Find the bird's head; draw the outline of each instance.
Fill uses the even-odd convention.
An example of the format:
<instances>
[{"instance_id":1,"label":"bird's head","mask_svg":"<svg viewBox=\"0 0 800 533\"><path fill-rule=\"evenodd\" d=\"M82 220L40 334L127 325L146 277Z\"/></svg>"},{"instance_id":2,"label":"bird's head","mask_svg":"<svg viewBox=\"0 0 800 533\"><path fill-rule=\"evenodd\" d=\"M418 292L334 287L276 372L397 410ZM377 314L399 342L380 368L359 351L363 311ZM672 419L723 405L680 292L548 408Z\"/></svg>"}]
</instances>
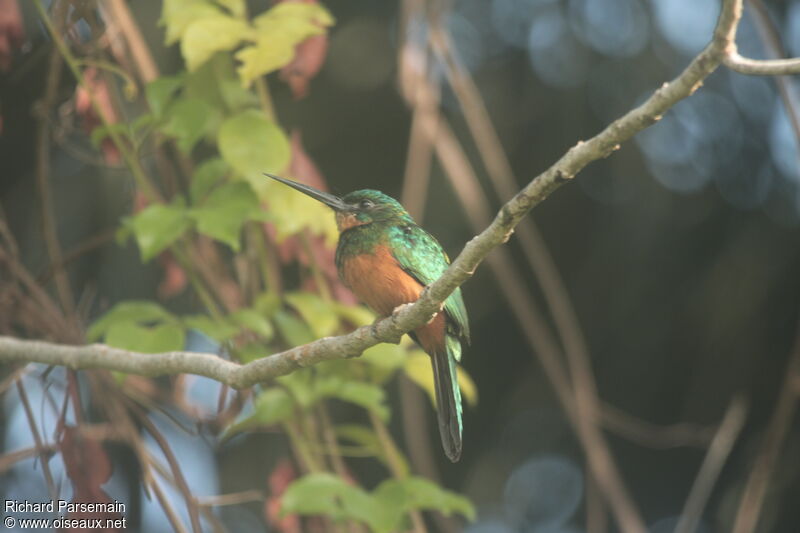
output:
<instances>
[{"instance_id":1,"label":"bird's head","mask_svg":"<svg viewBox=\"0 0 800 533\"><path fill-rule=\"evenodd\" d=\"M340 198L334 195L295 181L269 174L264 174L295 189L331 207L335 211L338 230L342 232L353 227L379 222L413 222L411 217L397 200L377 190L365 189L352 192Z\"/></svg>"}]
</instances>

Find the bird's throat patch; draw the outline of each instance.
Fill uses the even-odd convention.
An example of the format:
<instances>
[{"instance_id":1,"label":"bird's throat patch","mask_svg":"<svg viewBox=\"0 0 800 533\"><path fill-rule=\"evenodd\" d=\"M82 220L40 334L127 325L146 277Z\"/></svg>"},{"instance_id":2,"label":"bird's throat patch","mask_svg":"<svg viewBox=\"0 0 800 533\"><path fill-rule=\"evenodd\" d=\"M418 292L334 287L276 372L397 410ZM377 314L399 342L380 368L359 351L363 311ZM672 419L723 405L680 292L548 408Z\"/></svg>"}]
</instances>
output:
<instances>
[{"instance_id":1,"label":"bird's throat patch","mask_svg":"<svg viewBox=\"0 0 800 533\"><path fill-rule=\"evenodd\" d=\"M342 232L348 229L358 226L366 224L367 222L358 220L356 214L350 213L340 213L336 213L336 221L339 232Z\"/></svg>"}]
</instances>

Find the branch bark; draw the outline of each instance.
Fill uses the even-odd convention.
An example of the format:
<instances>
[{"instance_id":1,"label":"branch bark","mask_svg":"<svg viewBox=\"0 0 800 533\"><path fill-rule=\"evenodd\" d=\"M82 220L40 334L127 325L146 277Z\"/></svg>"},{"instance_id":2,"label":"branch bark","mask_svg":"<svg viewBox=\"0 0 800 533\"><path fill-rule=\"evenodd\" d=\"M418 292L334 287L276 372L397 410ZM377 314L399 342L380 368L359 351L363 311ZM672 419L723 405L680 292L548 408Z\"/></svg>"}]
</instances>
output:
<instances>
[{"instance_id":1,"label":"branch bark","mask_svg":"<svg viewBox=\"0 0 800 533\"><path fill-rule=\"evenodd\" d=\"M80 369L100 368L147 376L186 373L206 376L239 389L327 360L357 356L370 347L381 342L398 342L402 335L426 323L441 307L443 301L459 286L471 277L476 268L492 250L509 240L515 227L528 212L593 161L608 156L637 133L658 121L664 113L681 100L689 96L702 85L704 79L737 52L734 41L742 10L742 0L724 0L712 41L687 67L678 77L659 88L642 104L615 121L589 140L579 142L546 171L536 177L501 208L490 225L481 233L469 241L447 271L425 290L417 302L400 308L391 316L342 336L325 338L242 365L221 358L215 355L190 352L172 352L157 354L136 353L102 345L70 346L0 337L0 363L36 362Z\"/></svg>"}]
</instances>

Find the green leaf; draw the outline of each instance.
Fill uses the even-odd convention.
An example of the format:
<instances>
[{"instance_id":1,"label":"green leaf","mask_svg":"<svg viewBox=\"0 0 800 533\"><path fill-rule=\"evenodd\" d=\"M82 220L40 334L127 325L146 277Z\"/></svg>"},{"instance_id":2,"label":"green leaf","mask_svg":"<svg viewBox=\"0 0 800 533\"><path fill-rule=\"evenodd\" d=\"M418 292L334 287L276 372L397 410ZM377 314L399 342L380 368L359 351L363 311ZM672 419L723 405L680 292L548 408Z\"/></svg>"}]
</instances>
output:
<instances>
[{"instance_id":1,"label":"green leaf","mask_svg":"<svg viewBox=\"0 0 800 533\"><path fill-rule=\"evenodd\" d=\"M254 107L258 106L258 98L253 92L242 86L233 69L231 58L228 56L222 56L229 60L226 64L230 69L230 73L226 69L224 75L218 75L217 81L219 94L225 106L229 111L234 112L243 110L249 107Z\"/></svg>"},{"instance_id":2,"label":"green leaf","mask_svg":"<svg viewBox=\"0 0 800 533\"><path fill-rule=\"evenodd\" d=\"M304 515L325 515L335 520L354 519L370 524L377 521L375 517L374 499L363 489L349 484L343 478L327 473L314 473L305 476L295 481L288 487L281 500L281 514L287 514L294 513Z\"/></svg>"},{"instance_id":3,"label":"green leaf","mask_svg":"<svg viewBox=\"0 0 800 533\"><path fill-rule=\"evenodd\" d=\"M263 172L280 173L288 165L290 157L290 148L286 137L282 130L262 113L254 110L247 110L222 122L218 135L218 147L223 159L252 185L262 199L269 184Z\"/></svg>"},{"instance_id":4,"label":"green leaf","mask_svg":"<svg viewBox=\"0 0 800 533\"><path fill-rule=\"evenodd\" d=\"M133 351L148 353L157 353L178 350L182 350L184 346L185 332L178 324L162 324L151 327L143 326L133 322L116 322L109 327L105 335L105 343L112 346Z\"/></svg>"},{"instance_id":5,"label":"green leaf","mask_svg":"<svg viewBox=\"0 0 800 533\"><path fill-rule=\"evenodd\" d=\"M394 370L403 367L406 361L407 353L403 348L398 345L382 343L371 347L364 351L360 360L366 362L372 366L387 370Z\"/></svg>"},{"instance_id":6,"label":"green leaf","mask_svg":"<svg viewBox=\"0 0 800 533\"><path fill-rule=\"evenodd\" d=\"M274 329L269 321L264 315L253 309L242 309L229 315L229 319L233 322L245 328L258 334L266 341L270 340L274 335Z\"/></svg>"},{"instance_id":7,"label":"green leaf","mask_svg":"<svg viewBox=\"0 0 800 533\"><path fill-rule=\"evenodd\" d=\"M311 328L316 337L322 337L329 336L335 333L339 326L339 321L338 316L334 313L330 304L314 293L306 292L293 292L285 294L285 299L292 307L296 309L301 316Z\"/></svg>"},{"instance_id":8,"label":"green leaf","mask_svg":"<svg viewBox=\"0 0 800 533\"><path fill-rule=\"evenodd\" d=\"M151 113L144 113L135 119L130 125L130 129L135 137L134 143L141 143L142 141L151 130L151 126L153 126L156 121L156 117Z\"/></svg>"},{"instance_id":9,"label":"green leaf","mask_svg":"<svg viewBox=\"0 0 800 533\"><path fill-rule=\"evenodd\" d=\"M157 117L161 117L184 82L184 76L163 76L147 84L145 88L145 95L149 106L153 114Z\"/></svg>"},{"instance_id":10,"label":"green leaf","mask_svg":"<svg viewBox=\"0 0 800 533\"><path fill-rule=\"evenodd\" d=\"M281 514L288 514L296 513L305 515L316 514L323 514L334 519L340 519L344 516L338 499L345 493L355 489L342 478L328 473L317 473L307 475L293 482L288 488L281 498Z\"/></svg>"},{"instance_id":11,"label":"green leaf","mask_svg":"<svg viewBox=\"0 0 800 533\"><path fill-rule=\"evenodd\" d=\"M471 521L475 520L476 513L473 505L467 498L442 488L430 481L419 477L410 477L403 479L392 479L385 481L378 486L374 492L376 499L400 509L404 513L412 509L437 510L446 515L454 513L459 513Z\"/></svg>"},{"instance_id":12,"label":"green leaf","mask_svg":"<svg viewBox=\"0 0 800 533\"><path fill-rule=\"evenodd\" d=\"M280 310L274 314L274 322L281 336L289 346L300 346L313 341L314 337L309 328L305 323L286 311Z\"/></svg>"},{"instance_id":13,"label":"green leaf","mask_svg":"<svg viewBox=\"0 0 800 533\"><path fill-rule=\"evenodd\" d=\"M467 404L473 407L477 405L478 401L478 390L475 383L469 374L462 365L458 364L457 367L457 378L462 395L466 400Z\"/></svg>"},{"instance_id":14,"label":"green leaf","mask_svg":"<svg viewBox=\"0 0 800 533\"><path fill-rule=\"evenodd\" d=\"M235 54L236 59L242 63L237 70L244 87L250 87L253 81L261 76L282 68L294 58L294 46L283 41L274 42L267 37L259 37L255 45L247 46Z\"/></svg>"},{"instance_id":15,"label":"green leaf","mask_svg":"<svg viewBox=\"0 0 800 533\"><path fill-rule=\"evenodd\" d=\"M247 363L264 357L274 352L268 348L261 342L256 341L242 346L237 346L236 351L237 359L242 363Z\"/></svg>"},{"instance_id":16,"label":"green leaf","mask_svg":"<svg viewBox=\"0 0 800 533\"><path fill-rule=\"evenodd\" d=\"M217 0L218 3L224 7L233 15L240 18L244 16L246 12L246 5L245 0Z\"/></svg>"},{"instance_id":17,"label":"green leaf","mask_svg":"<svg viewBox=\"0 0 800 533\"><path fill-rule=\"evenodd\" d=\"M296 45L311 36L324 33L326 27L333 24L333 18L323 6L315 3L284 2L278 4L254 19L257 32L254 44L244 48L235 55L241 63L238 72L243 84L248 87L256 78L281 68L294 59Z\"/></svg>"},{"instance_id":18,"label":"green leaf","mask_svg":"<svg viewBox=\"0 0 800 533\"><path fill-rule=\"evenodd\" d=\"M223 179L230 168L225 161L217 157L214 157L203 162L200 166L196 168L193 174L190 187L190 197L193 205L199 204L213 187Z\"/></svg>"},{"instance_id":19,"label":"green leaf","mask_svg":"<svg viewBox=\"0 0 800 533\"><path fill-rule=\"evenodd\" d=\"M233 58L229 53L220 52L215 54L195 71L187 73L185 77L185 94L190 97L202 99L214 108L227 115L249 108L258 107L258 99L252 91L243 88L237 74L234 69Z\"/></svg>"},{"instance_id":20,"label":"green leaf","mask_svg":"<svg viewBox=\"0 0 800 533\"><path fill-rule=\"evenodd\" d=\"M258 189L260 198L267 202L269 209L263 212L269 215L270 219L275 225L279 242L306 229L315 234L324 236L329 245L335 246L338 236L338 232L332 210L320 202L289 187L283 185L272 179L267 182L259 182L263 189Z\"/></svg>"},{"instance_id":21,"label":"green leaf","mask_svg":"<svg viewBox=\"0 0 800 533\"><path fill-rule=\"evenodd\" d=\"M354 326L358 327L372 324L376 320L376 315L366 307L359 305L349 305L334 301L332 304L334 309L341 317Z\"/></svg>"},{"instance_id":22,"label":"green leaf","mask_svg":"<svg viewBox=\"0 0 800 533\"><path fill-rule=\"evenodd\" d=\"M335 426L335 432L338 437L345 440L361 446L369 450L374 451L377 456L381 449L380 442L372 429L366 426L355 424L343 424Z\"/></svg>"},{"instance_id":23,"label":"green leaf","mask_svg":"<svg viewBox=\"0 0 800 533\"><path fill-rule=\"evenodd\" d=\"M162 15L159 21L159 25L166 26L165 44L170 45L181 39L189 25L196 20L222 14L222 11L209 0L164 0L162 11Z\"/></svg>"},{"instance_id":24,"label":"green leaf","mask_svg":"<svg viewBox=\"0 0 800 533\"><path fill-rule=\"evenodd\" d=\"M181 40L181 51L189 71L193 71L203 64L217 51L227 51L237 46L241 40L252 33L252 29L245 21L224 15L216 15L194 20L186 28Z\"/></svg>"},{"instance_id":25,"label":"green leaf","mask_svg":"<svg viewBox=\"0 0 800 533\"><path fill-rule=\"evenodd\" d=\"M288 419L293 415L294 409L294 403L289 394L283 389L279 387L271 387L260 393L255 403L255 415L258 422L263 425L268 426Z\"/></svg>"},{"instance_id":26,"label":"green leaf","mask_svg":"<svg viewBox=\"0 0 800 533\"><path fill-rule=\"evenodd\" d=\"M196 221L198 231L228 245L235 251L240 251L240 235L242 226L252 213L259 209L259 201L247 182L238 181L227 183L215 189L201 206L189 211L190 216Z\"/></svg>"},{"instance_id":27,"label":"green leaf","mask_svg":"<svg viewBox=\"0 0 800 533\"><path fill-rule=\"evenodd\" d=\"M383 482L371 493L350 484L342 478L329 473L315 473L304 476L292 483L283 495L281 509L281 514L324 515L336 520L356 520L366 524L376 533L390 533L402 530L406 512L416 509L436 509L446 514L459 513L471 520L475 517L474 507L466 498L441 488L429 481L421 478L411 477L400 480L394 479Z\"/></svg>"},{"instance_id":28,"label":"green leaf","mask_svg":"<svg viewBox=\"0 0 800 533\"><path fill-rule=\"evenodd\" d=\"M277 4L257 17L252 21L258 30L266 33L276 30L276 26L281 26L284 32L292 36L292 38L302 40L301 36L312 30L307 26L312 25L324 28L331 26L335 23L334 18L324 6L316 3L286 2Z\"/></svg>"},{"instance_id":29,"label":"green leaf","mask_svg":"<svg viewBox=\"0 0 800 533\"><path fill-rule=\"evenodd\" d=\"M90 141L94 148L99 148L104 139L111 137L112 132L118 134L119 136L129 138L130 134L129 125L126 123L113 123L115 124L103 125L99 125L93 129L90 135Z\"/></svg>"},{"instance_id":30,"label":"green leaf","mask_svg":"<svg viewBox=\"0 0 800 533\"><path fill-rule=\"evenodd\" d=\"M191 98L181 98L170 108L167 114L167 121L161 129L165 134L176 138L178 146L183 152L188 153L194 146L209 131L209 126L213 121L217 112L203 100Z\"/></svg>"},{"instance_id":31,"label":"green leaf","mask_svg":"<svg viewBox=\"0 0 800 533\"><path fill-rule=\"evenodd\" d=\"M435 406L435 389L432 366L430 358L426 353L420 350L415 350L408 355L405 363L404 370L407 376L415 383L426 392L433 405Z\"/></svg>"},{"instance_id":32,"label":"green leaf","mask_svg":"<svg viewBox=\"0 0 800 533\"><path fill-rule=\"evenodd\" d=\"M265 292L257 295L252 307L265 316L270 317L277 311L280 309L281 304L281 300L277 293L273 292Z\"/></svg>"},{"instance_id":33,"label":"green leaf","mask_svg":"<svg viewBox=\"0 0 800 533\"><path fill-rule=\"evenodd\" d=\"M253 413L234 422L226 428L221 437L223 441L238 433L260 427L271 426L291 418L294 412L294 403L290 395L283 389L279 387L272 387L260 392L255 401Z\"/></svg>"},{"instance_id":34,"label":"green leaf","mask_svg":"<svg viewBox=\"0 0 800 533\"><path fill-rule=\"evenodd\" d=\"M386 382L399 369L404 367L407 355L407 350L398 345L390 344L379 344L365 350L359 360L367 365L367 369L370 377L370 381L380 384Z\"/></svg>"},{"instance_id":35,"label":"green leaf","mask_svg":"<svg viewBox=\"0 0 800 533\"><path fill-rule=\"evenodd\" d=\"M87 332L87 339L91 342L96 341L106 334L109 328L116 323L133 323L170 322L175 321L175 317L165 309L156 303L148 301L126 301L117 304L100 318L94 322Z\"/></svg>"},{"instance_id":36,"label":"green leaf","mask_svg":"<svg viewBox=\"0 0 800 533\"><path fill-rule=\"evenodd\" d=\"M382 388L374 384L348 380L338 376L319 376L314 383L314 392L318 398L327 397L336 398L357 405L372 411L385 421L389 419L389 410L385 403L385 394Z\"/></svg>"},{"instance_id":37,"label":"green leaf","mask_svg":"<svg viewBox=\"0 0 800 533\"><path fill-rule=\"evenodd\" d=\"M127 221L135 235L143 261L147 262L169 246L190 228L191 222L182 206L159 204L152 204Z\"/></svg>"},{"instance_id":38,"label":"green leaf","mask_svg":"<svg viewBox=\"0 0 800 533\"><path fill-rule=\"evenodd\" d=\"M319 397L314 389L315 379L311 369L302 369L281 377L276 380L287 389L295 402L302 408L306 409L315 404Z\"/></svg>"},{"instance_id":39,"label":"green leaf","mask_svg":"<svg viewBox=\"0 0 800 533\"><path fill-rule=\"evenodd\" d=\"M187 327L196 329L207 335L217 341L223 342L232 338L239 333L239 327L235 324L233 324L226 320L215 319L205 315L182 316L182 321Z\"/></svg>"},{"instance_id":40,"label":"green leaf","mask_svg":"<svg viewBox=\"0 0 800 533\"><path fill-rule=\"evenodd\" d=\"M362 425L354 424L336 425L335 430L336 435L342 440L356 444L365 452L380 459L385 464L390 467L387 453L374 431L370 428ZM408 475L410 469L406 457L397 449L395 449L396 454L394 459L398 461L402 475Z\"/></svg>"}]
</instances>

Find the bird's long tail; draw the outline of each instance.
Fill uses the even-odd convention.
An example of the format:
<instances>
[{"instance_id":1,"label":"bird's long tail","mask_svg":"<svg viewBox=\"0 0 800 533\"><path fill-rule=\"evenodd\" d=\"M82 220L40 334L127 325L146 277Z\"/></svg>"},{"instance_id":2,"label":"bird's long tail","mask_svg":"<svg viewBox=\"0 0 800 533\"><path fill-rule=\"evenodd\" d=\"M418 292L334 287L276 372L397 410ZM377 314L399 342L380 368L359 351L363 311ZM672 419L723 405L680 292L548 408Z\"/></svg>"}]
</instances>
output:
<instances>
[{"instance_id":1,"label":"bird's long tail","mask_svg":"<svg viewBox=\"0 0 800 533\"><path fill-rule=\"evenodd\" d=\"M461 347L460 342L456 336L446 335L445 344L445 350L436 350L432 355L433 369L436 394L438 422L443 447L447 456L452 462L456 462L460 459L462 448L462 415L461 394L457 379L457 368L456 361L460 359Z\"/></svg>"}]
</instances>

